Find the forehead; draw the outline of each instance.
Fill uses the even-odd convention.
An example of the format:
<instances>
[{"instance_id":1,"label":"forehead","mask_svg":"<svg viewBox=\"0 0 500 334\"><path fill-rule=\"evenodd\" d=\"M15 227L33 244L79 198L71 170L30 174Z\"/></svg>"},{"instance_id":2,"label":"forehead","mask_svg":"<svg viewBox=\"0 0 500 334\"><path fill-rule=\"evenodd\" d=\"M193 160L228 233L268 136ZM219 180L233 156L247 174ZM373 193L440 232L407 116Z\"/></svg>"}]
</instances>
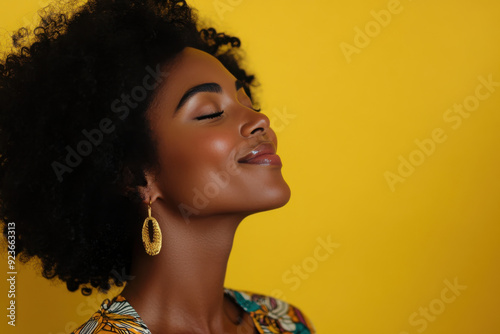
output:
<instances>
[{"instance_id":1,"label":"forehead","mask_svg":"<svg viewBox=\"0 0 500 334\"><path fill-rule=\"evenodd\" d=\"M194 86L202 83L215 82L222 86L230 84L234 86L235 77L213 56L203 51L190 47L186 47L162 70L167 73L166 80L158 88L157 96L154 105L154 109L161 108L163 114L167 111L172 112L182 96L186 91Z\"/></svg>"},{"instance_id":2,"label":"forehead","mask_svg":"<svg viewBox=\"0 0 500 334\"><path fill-rule=\"evenodd\" d=\"M223 65L213 56L203 51L191 47L187 47L180 52L170 65L168 69L170 80L179 78L177 76L184 76L188 73L194 74L198 74L198 76L210 75L215 73L224 74L219 72L226 72L230 75Z\"/></svg>"}]
</instances>

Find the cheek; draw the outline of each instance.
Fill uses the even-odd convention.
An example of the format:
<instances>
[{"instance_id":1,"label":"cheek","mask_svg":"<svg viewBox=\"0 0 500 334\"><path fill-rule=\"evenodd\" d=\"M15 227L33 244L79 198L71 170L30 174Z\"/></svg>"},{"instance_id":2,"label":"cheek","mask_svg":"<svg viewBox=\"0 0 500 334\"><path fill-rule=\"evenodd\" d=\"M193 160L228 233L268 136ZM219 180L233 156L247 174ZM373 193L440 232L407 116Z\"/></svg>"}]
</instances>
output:
<instances>
[{"instance_id":1,"label":"cheek","mask_svg":"<svg viewBox=\"0 0 500 334\"><path fill-rule=\"evenodd\" d=\"M234 168L236 157L236 144L234 140L231 136L220 131L212 130L214 131L185 131L179 134L166 137L161 141L159 151L162 170L160 183L162 184L166 196L171 198L177 204L182 203L186 203L192 200L197 190L201 190L212 180L214 173L219 173L228 169Z\"/></svg>"}]
</instances>

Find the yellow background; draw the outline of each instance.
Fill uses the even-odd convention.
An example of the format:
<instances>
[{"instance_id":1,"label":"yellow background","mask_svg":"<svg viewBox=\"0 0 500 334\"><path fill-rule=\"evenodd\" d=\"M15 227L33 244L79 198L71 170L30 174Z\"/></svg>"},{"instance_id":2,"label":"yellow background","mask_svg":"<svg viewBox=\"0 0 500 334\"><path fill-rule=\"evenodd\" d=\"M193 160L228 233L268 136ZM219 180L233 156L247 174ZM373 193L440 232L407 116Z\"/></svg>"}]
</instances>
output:
<instances>
[{"instance_id":1,"label":"yellow background","mask_svg":"<svg viewBox=\"0 0 500 334\"><path fill-rule=\"evenodd\" d=\"M500 3L492 0L401 0L389 23L377 30L373 14L394 7L395 1L377 0L318 0L314 1L254 0L191 0L191 4L200 10L201 16L220 30L240 36L250 68L262 83L260 97L262 109L272 120L279 138L278 152L284 162L283 173L292 190L292 198L285 208L250 216L239 226L225 286L275 295L299 306L313 321L319 333L442 334L500 333L500 207L499 149L500 137L500 87L496 87L455 130L443 117L456 104L473 103L480 76L500 83ZM17 277L17 327L6 326L7 286L4 279L0 283L2 333L67 333L90 317L105 296L82 297L79 293L68 293L63 285L45 280L31 269L20 265ZM0 25L3 34L30 20L45 1L3 1ZM397 174L401 157L408 159L422 163L391 188L385 176L386 172ZM427 142L436 128L441 128L446 140L436 144L432 154L418 153L417 140ZM368 29L372 38L347 59L340 45L355 45L356 31ZM318 238L335 244L331 254L324 251ZM461 288L453 294L445 282L460 284ZM5 257L2 253L3 269L7 273ZM427 308L429 316L421 315ZM480 88L483 95L489 90Z\"/></svg>"}]
</instances>

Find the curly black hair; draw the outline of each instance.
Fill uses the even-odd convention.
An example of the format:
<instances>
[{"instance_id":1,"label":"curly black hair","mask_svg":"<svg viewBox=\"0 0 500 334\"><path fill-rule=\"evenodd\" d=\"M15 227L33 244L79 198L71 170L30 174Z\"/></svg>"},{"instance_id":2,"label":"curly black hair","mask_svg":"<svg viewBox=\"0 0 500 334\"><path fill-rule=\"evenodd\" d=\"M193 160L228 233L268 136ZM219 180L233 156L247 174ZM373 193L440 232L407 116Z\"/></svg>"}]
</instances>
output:
<instances>
[{"instance_id":1,"label":"curly black hair","mask_svg":"<svg viewBox=\"0 0 500 334\"><path fill-rule=\"evenodd\" d=\"M145 114L154 99L155 87L152 82L160 84L164 76L158 69L189 46L205 51L217 58L235 77L245 83L245 91L250 97L256 80L241 67L240 40L210 28L201 29L197 13L182 0L91 0L73 10L75 3L55 2L39 11L40 19L35 29L23 27L12 33L12 49L0 60L0 218L4 226L3 233L7 238L8 222L15 222L15 250L23 263L38 257L43 277L51 279L56 277L65 282L69 291L81 290L84 295L90 295L94 288L106 293L113 285L122 286L125 281L117 273L130 273L133 243L140 230L145 216L138 187L147 185L143 172L157 168L156 146Z\"/></svg>"}]
</instances>

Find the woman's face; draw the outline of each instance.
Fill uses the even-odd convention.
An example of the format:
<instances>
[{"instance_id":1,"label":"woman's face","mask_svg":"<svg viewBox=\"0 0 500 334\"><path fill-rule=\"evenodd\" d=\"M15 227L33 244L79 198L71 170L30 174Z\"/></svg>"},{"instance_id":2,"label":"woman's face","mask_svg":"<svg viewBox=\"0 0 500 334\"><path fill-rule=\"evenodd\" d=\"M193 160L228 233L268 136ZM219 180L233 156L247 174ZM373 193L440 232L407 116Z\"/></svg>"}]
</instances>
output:
<instances>
[{"instance_id":1,"label":"woman's face","mask_svg":"<svg viewBox=\"0 0 500 334\"><path fill-rule=\"evenodd\" d=\"M281 163L279 157L271 154L261 156L248 163L238 162L253 151L259 151L258 145L269 153L276 152L277 138L266 115L253 109L252 102L236 79L216 58L205 52L188 47L169 65L165 81L159 89L156 102L150 111L151 126L158 142L158 150L161 169L156 179L158 189L164 202L189 221L198 216L231 213L242 213L247 214L277 208L287 203L290 197L290 190L281 173ZM205 118L208 114L212 118Z\"/></svg>"}]
</instances>

